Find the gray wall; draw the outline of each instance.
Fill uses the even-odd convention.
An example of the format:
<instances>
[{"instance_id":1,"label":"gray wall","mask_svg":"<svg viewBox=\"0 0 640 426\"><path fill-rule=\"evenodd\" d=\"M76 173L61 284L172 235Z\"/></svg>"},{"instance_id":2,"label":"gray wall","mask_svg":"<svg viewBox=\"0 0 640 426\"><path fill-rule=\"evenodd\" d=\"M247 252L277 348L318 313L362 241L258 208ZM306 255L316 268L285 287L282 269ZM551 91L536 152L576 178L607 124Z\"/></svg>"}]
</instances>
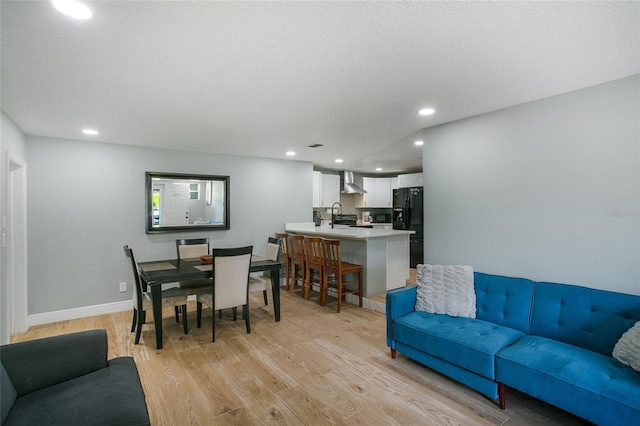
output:
<instances>
[{"instance_id":1,"label":"gray wall","mask_svg":"<svg viewBox=\"0 0 640 426\"><path fill-rule=\"evenodd\" d=\"M423 164L425 180L425 263L470 264L476 271L575 284L640 295L640 100L640 76L635 76L423 130L424 141Z\"/></svg>"},{"instance_id":2,"label":"gray wall","mask_svg":"<svg viewBox=\"0 0 640 426\"><path fill-rule=\"evenodd\" d=\"M0 213L2 218L7 217L6 206L6 182L7 172L6 170L8 153L14 158L22 160L26 160L26 136L4 111L0 111L0 150L1 154L0 169ZM2 325L0 328L0 344L5 344L9 342L10 326L10 321L8 317L8 279L6 274L7 268L7 251L6 247L1 247L0 272L0 321ZM3 228L2 232L7 232Z\"/></svg>"},{"instance_id":3,"label":"gray wall","mask_svg":"<svg viewBox=\"0 0 640 426\"><path fill-rule=\"evenodd\" d=\"M175 239L204 236L211 237L212 246L223 247L253 244L257 253L265 251L267 237L284 230L284 222L310 221L312 209L312 163L252 158L144 148L29 136L27 142L28 172L28 231L29 315L132 299L130 267L126 262L122 246L129 243L139 261L175 258ZM145 171L230 175L231 228L227 231L189 232L154 234L145 234ZM118 284L121 280L128 283L128 293L118 293Z\"/></svg>"}]
</instances>

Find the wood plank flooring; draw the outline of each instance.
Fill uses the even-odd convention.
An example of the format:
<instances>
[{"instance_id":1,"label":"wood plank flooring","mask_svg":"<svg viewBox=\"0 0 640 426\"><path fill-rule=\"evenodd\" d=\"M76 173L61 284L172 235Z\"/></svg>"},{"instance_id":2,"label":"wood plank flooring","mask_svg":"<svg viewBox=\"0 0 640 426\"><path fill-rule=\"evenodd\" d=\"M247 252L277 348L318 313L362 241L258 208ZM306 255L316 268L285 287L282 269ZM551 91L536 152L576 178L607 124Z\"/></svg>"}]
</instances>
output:
<instances>
[{"instance_id":1,"label":"wood plank flooring","mask_svg":"<svg viewBox=\"0 0 640 426\"><path fill-rule=\"evenodd\" d=\"M217 322L215 343L211 342L210 312L205 314L202 329L195 328L195 306L190 306L189 335L182 334L182 326L176 323L171 309L165 310L163 319L164 349L156 350L150 312L139 346L133 344L134 334L130 332L131 312L111 314L33 327L28 332L12 337L15 342L95 328L106 328L109 339L109 357L133 356L139 368L152 425L263 425L268 424L307 425L578 425L586 423L567 413L512 390L508 391L507 410L500 410L495 403L474 391L401 355L393 361L386 345L384 314L345 304L340 315L335 312L336 302L333 298L322 308L313 299L305 300L298 294L283 291L281 305L282 322L274 323L272 305L264 306L261 293L251 293L251 334L247 334L242 319L233 323L230 312Z\"/></svg>"}]
</instances>

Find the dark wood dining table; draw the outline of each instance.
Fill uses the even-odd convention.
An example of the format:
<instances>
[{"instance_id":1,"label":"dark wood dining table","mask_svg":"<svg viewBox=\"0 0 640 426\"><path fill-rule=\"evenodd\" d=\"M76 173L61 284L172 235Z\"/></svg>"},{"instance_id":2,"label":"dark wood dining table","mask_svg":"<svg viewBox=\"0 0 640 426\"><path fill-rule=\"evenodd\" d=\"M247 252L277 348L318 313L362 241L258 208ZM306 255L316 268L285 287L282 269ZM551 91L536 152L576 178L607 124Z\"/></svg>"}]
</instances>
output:
<instances>
[{"instance_id":1,"label":"dark wood dining table","mask_svg":"<svg viewBox=\"0 0 640 426\"><path fill-rule=\"evenodd\" d=\"M150 288L152 297L154 324L156 336L156 345L158 349L162 349L162 313L161 288L162 284L212 277L212 265L203 265L199 258L192 259L174 259L144 262L139 262L140 276L144 285ZM279 272L283 265L281 261L267 259L253 254L250 266L250 272L273 271ZM279 273L270 273L271 279L275 322L280 321L280 284Z\"/></svg>"}]
</instances>

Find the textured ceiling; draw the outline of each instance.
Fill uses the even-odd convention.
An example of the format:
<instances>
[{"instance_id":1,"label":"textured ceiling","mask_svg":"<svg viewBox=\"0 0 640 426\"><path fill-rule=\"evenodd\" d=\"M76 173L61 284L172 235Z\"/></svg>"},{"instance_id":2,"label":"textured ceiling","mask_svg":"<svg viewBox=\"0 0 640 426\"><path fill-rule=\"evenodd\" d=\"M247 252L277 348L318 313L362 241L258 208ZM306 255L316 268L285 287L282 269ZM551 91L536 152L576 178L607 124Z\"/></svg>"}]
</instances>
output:
<instances>
[{"instance_id":1,"label":"textured ceiling","mask_svg":"<svg viewBox=\"0 0 640 426\"><path fill-rule=\"evenodd\" d=\"M311 161L317 168L344 169L368 173L381 166L388 173L417 170L422 166L421 151L412 145L422 128L605 82L640 72L640 2L288 2L86 1L94 15L89 21L74 21L60 14L46 1L1 1L1 107L27 134L184 150L282 158L287 150L297 151L296 160ZM416 111L427 105L436 109L434 116L420 117ZM80 132L87 127L97 128L101 134L90 138ZM334 163L335 157L345 158L342 166ZM315 150L306 146L316 143L325 145Z\"/></svg>"}]
</instances>

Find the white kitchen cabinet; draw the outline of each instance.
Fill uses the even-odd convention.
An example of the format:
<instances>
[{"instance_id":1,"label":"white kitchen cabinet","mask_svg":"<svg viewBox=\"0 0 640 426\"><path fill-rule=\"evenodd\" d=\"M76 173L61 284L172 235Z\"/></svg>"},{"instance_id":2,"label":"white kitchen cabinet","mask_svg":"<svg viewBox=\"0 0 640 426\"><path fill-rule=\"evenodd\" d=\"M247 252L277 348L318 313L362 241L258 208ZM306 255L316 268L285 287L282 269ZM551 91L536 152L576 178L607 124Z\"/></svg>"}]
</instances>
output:
<instances>
[{"instance_id":1,"label":"white kitchen cabinet","mask_svg":"<svg viewBox=\"0 0 640 426\"><path fill-rule=\"evenodd\" d=\"M393 177L395 178L391 178L391 190L400 188L399 187L398 184L398 177Z\"/></svg>"},{"instance_id":2,"label":"white kitchen cabinet","mask_svg":"<svg viewBox=\"0 0 640 426\"><path fill-rule=\"evenodd\" d=\"M313 208L326 207L331 207L332 203L340 201L340 175L325 174L314 171L313 174Z\"/></svg>"},{"instance_id":3,"label":"white kitchen cabinet","mask_svg":"<svg viewBox=\"0 0 640 426\"><path fill-rule=\"evenodd\" d=\"M391 178L373 178L363 177L363 188L368 192L362 196L362 203L357 207L370 208L383 208L392 207L392 201Z\"/></svg>"},{"instance_id":4,"label":"white kitchen cabinet","mask_svg":"<svg viewBox=\"0 0 640 426\"><path fill-rule=\"evenodd\" d=\"M314 171L313 174L313 188L312 192L313 206L314 208L318 207L322 207L321 201L322 197L322 173Z\"/></svg>"},{"instance_id":5,"label":"white kitchen cabinet","mask_svg":"<svg viewBox=\"0 0 640 426\"><path fill-rule=\"evenodd\" d=\"M362 202L360 207L373 207L375 196L375 178L363 177L363 188L366 192L362 197Z\"/></svg>"},{"instance_id":6,"label":"white kitchen cabinet","mask_svg":"<svg viewBox=\"0 0 640 426\"><path fill-rule=\"evenodd\" d=\"M333 174L322 174L323 188L323 207L330 207L335 202L340 202L340 176Z\"/></svg>"},{"instance_id":7,"label":"white kitchen cabinet","mask_svg":"<svg viewBox=\"0 0 640 426\"><path fill-rule=\"evenodd\" d=\"M406 174L398 176L398 187L401 188L414 187L418 187L423 186L423 173L414 173L412 174Z\"/></svg>"},{"instance_id":8,"label":"white kitchen cabinet","mask_svg":"<svg viewBox=\"0 0 640 426\"><path fill-rule=\"evenodd\" d=\"M391 178L377 178L376 181L375 201L376 207L392 207L392 199Z\"/></svg>"}]
</instances>

